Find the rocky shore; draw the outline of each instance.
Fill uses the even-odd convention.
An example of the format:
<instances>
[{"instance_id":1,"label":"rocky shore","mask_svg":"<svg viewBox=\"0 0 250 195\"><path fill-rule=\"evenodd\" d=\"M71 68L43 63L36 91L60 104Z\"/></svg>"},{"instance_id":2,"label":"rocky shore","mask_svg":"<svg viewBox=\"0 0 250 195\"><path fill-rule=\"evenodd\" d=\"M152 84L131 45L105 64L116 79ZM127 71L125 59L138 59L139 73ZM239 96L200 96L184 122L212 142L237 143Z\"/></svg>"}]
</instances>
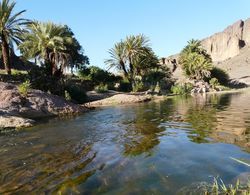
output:
<instances>
[{"instance_id":1,"label":"rocky shore","mask_svg":"<svg viewBox=\"0 0 250 195\"><path fill-rule=\"evenodd\" d=\"M28 127L34 124L36 119L43 117L66 115L71 114L69 115L79 114L87 110L87 108L72 103L65 100L64 98L46 93L39 90L35 90L33 89L29 90L27 97L22 96L18 90L17 86L9 83L0 82L0 129L11 128L15 128Z\"/></svg>"},{"instance_id":2,"label":"rocky shore","mask_svg":"<svg viewBox=\"0 0 250 195\"><path fill-rule=\"evenodd\" d=\"M151 95L139 94L129 94L123 93L121 94L116 94L110 97L109 97L99 100L88 103L88 106L91 107L99 107L103 106L118 105L128 104L139 103L146 102L152 100L152 96Z\"/></svg>"}]
</instances>

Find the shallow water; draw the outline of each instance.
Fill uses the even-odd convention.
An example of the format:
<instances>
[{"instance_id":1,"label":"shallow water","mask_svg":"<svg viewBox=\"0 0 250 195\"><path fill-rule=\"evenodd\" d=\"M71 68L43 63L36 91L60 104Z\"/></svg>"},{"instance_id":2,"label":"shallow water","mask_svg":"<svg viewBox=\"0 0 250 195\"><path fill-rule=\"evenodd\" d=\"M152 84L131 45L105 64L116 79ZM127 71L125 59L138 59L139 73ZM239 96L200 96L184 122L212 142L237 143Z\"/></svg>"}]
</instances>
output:
<instances>
[{"instance_id":1,"label":"shallow water","mask_svg":"<svg viewBox=\"0 0 250 195\"><path fill-rule=\"evenodd\" d=\"M250 172L250 168L231 159L231 157L240 159L246 162L250 162L250 93L244 93L189 97L174 97L163 101L137 105L111 107L95 110L75 118L52 119L32 128L10 133L1 133L0 138L0 193L24 193L31 192L41 194L45 193L82 194L174 194L198 182L212 182L214 177L218 176L223 179L225 183L233 182L238 175Z\"/></svg>"}]
</instances>

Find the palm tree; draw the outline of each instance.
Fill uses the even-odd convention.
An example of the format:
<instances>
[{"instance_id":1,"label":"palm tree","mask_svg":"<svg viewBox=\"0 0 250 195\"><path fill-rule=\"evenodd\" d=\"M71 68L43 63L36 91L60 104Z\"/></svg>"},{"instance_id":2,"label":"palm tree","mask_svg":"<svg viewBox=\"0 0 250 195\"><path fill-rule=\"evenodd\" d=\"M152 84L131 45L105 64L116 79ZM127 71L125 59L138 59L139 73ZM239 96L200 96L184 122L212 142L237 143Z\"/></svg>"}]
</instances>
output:
<instances>
[{"instance_id":1,"label":"palm tree","mask_svg":"<svg viewBox=\"0 0 250 195\"><path fill-rule=\"evenodd\" d=\"M28 20L21 18L20 19L21 14L25 12L25 10L21 11L17 13L13 13L14 8L16 4L16 3L9 0L2 0L0 3L0 37L1 41L2 55L3 61L7 74L11 74L10 50L11 49L10 47L13 43L18 44L21 42L21 33L23 32L23 28L28 22Z\"/></svg>"},{"instance_id":2,"label":"palm tree","mask_svg":"<svg viewBox=\"0 0 250 195\"><path fill-rule=\"evenodd\" d=\"M110 53L111 58L107 60L105 60L105 62L109 67L109 69L114 68L118 69L119 71L123 71L125 77L128 78L128 71L126 65L125 47L125 45L122 41L120 42L115 44L114 48L113 48L109 50L109 55Z\"/></svg>"},{"instance_id":3,"label":"palm tree","mask_svg":"<svg viewBox=\"0 0 250 195\"><path fill-rule=\"evenodd\" d=\"M135 68L135 63L136 59L138 61L139 56L146 56L149 52L151 49L148 44L149 42L148 38L141 34L140 35L134 36L130 36L126 38L125 43L125 52L128 60L130 71L130 76L132 77L136 76L134 75L135 71L136 67Z\"/></svg>"},{"instance_id":4,"label":"palm tree","mask_svg":"<svg viewBox=\"0 0 250 195\"><path fill-rule=\"evenodd\" d=\"M51 70L51 74L55 76L56 72L61 73L66 65L68 65L70 60L70 56L67 51L67 45L72 44L73 40L71 35L68 32L65 26L59 25L49 22L45 23L41 22L34 22L28 26L29 32L23 35L24 41L19 47L22 54L28 59L38 59L42 63L50 66Z\"/></svg>"},{"instance_id":5,"label":"palm tree","mask_svg":"<svg viewBox=\"0 0 250 195\"><path fill-rule=\"evenodd\" d=\"M135 76L142 76L140 75L139 75L142 71L143 66L145 69L153 65L154 67L155 63L149 64L150 60L155 62L156 57L153 53L152 49L149 46L149 40L144 35L140 34L141 35L134 36L130 36L126 37L125 41L120 41L119 43L115 44L114 48L110 49L109 52L111 58L105 61L105 62L109 67L110 68L116 68L119 70L123 71L125 77L132 83L133 83Z\"/></svg>"},{"instance_id":6,"label":"palm tree","mask_svg":"<svg viewBox=\"0 0 250 195\"><path fill-rule=\"evenodd\" d=\"M182 66L187 76L188 76L192 79L202 80L202 79L210 77L211 71L213 67L212 62L211 62L204 57L203 55L193 52L194 53L190 53L183 59L182 64Z\"/></svg>"}]
</instances>

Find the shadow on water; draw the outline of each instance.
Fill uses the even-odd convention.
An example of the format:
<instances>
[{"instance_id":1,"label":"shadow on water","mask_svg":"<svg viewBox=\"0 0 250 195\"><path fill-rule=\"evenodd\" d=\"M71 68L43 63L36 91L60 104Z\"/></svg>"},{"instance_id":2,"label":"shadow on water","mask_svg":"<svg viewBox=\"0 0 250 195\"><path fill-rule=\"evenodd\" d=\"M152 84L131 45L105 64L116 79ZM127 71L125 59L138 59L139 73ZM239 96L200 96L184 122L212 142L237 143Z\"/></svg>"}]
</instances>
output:
<instances>
[{"instance_id":1,"label":"shadow on water","mask_svg":"<svg viewBox=\"0 0 250 195\"><path fill-rule=\"evenodd\" d=\"M8 194L33 192L31 193L96 194L108 193L113 194L166 194L174 194L184 186L191 186L196 182L209 182L213 176L221 176L227 183L240 174L249 171L245 166L237 164L229 158L232 157L249 160L250 144L250 97L249 93L199 96L176 96L163 101L137 105L105 108L91 111L81 116L66 119L53 118L42 122L36 127L20 131L1 134L0 139L0 157L1 161L0 174L0 194L6 193Z\"/></svg>"}]
</instances>

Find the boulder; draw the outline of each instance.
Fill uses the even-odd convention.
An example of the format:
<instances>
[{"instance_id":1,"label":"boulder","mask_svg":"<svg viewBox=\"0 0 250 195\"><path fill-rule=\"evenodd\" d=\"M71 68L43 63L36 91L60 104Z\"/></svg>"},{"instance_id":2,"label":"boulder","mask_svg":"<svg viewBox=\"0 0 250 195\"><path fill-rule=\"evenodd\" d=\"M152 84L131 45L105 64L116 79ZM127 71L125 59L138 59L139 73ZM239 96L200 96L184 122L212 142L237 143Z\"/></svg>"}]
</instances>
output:
<instances>
[{"instance_id":1,"label":"boulder","mask_svg":"<svg viewBox=\"0 0 250 195\"><path fill-rule=\"evenodd\" d=\"M22 117L34 119L35 118L43 117L60 115L69 114L77 114L83 112L85 108L67 101L64 98L46 93L39 90L35 90L31 89L29 92L27 97L23 97L19 92L16 86L12 84L0 82L0 113L9 115Z\"/></svg>"},{"instance_id":2,"label":"boulder","mask_svg":"<svg viewBox=\"0 0 250 195\"><path fill-rule=\"evenodd\" d=\"M3 115L1 116L0 117L0 130L3 129L15 128L16 130L16 128L31 127L34 123L34 121L30 119L23 118L14 116Z\"/></svg>"}]
</instances>

